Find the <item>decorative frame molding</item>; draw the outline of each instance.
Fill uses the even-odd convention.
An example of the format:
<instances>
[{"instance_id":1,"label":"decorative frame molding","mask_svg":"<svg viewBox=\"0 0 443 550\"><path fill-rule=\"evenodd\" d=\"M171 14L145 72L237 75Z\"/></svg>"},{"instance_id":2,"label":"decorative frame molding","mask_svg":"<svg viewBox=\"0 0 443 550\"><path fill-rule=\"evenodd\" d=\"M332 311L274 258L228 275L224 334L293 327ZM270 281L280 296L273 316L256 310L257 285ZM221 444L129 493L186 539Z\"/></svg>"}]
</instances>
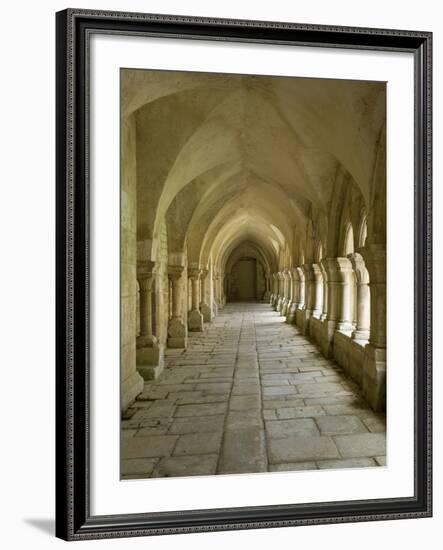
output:
<instances>
[{"instance_id":1,"label":"decorative frame molding","mask_svg":"<svg viewBox=\"0 0 443 550\"><path fill-rule=\"evenodd\" d=\"M428 517L432 515L432 215L432 32L344 27L276 22L220 19L166 15L69 9L56 14L56 273L56 437L56 536L66 540L73 540L288 526ZM415 204L415 267L415 342L415 493L413 497L309 504L262 506L223 509L91 516L89 503L89 39L96 33L297 45L333 48L350 48L414 53L415 75Z\"/></svg>"}]
</instances>

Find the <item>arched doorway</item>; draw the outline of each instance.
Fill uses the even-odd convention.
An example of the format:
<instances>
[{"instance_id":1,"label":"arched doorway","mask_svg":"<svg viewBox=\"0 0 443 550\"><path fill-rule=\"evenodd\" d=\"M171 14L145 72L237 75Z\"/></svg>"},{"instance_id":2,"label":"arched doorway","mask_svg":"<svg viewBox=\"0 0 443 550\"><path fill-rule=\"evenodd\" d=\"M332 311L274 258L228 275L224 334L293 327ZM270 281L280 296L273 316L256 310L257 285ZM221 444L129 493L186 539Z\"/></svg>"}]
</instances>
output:
<instances>
[{"instance_id":1,"label":"arched doorway","mask_svg":"<svg viewBox=\"0 0 443 550\"><path fill-rule=\"evenodd\" d=\"M229 296L230 300L239 301L250 301L256 299L257 291L257 267L255 258L247 257L241 257L234 265L231 271L230 278L230 291Z\"/></svg>"}]
</instances>

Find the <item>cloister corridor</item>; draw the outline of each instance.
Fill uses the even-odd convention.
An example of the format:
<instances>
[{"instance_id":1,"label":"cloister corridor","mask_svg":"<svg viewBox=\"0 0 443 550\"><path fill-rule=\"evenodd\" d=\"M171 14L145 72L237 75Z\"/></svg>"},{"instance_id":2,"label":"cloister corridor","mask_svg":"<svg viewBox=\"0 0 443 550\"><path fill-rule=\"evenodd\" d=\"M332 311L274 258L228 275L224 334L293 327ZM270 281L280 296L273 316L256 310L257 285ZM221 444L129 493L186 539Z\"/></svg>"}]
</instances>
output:
<instances>
[{"instance_id":1,"label":"cloister corridor","mask_svg":"<svg viewBox=\"0 0 443 550\"><path fill-rule=\"evenodd\" d=\"M189 332L187 348L165 349L164 369L156 380L145 381L143 391L124 412L122 422L121 479L243 473L351 467L375 467L385 465L386 426L384 413L375 413L361 395L359 387L336 362L325 357L316 346L267 302L228 302L210 323L205 323L202 332Z\"/></svg>"}]
</instances>

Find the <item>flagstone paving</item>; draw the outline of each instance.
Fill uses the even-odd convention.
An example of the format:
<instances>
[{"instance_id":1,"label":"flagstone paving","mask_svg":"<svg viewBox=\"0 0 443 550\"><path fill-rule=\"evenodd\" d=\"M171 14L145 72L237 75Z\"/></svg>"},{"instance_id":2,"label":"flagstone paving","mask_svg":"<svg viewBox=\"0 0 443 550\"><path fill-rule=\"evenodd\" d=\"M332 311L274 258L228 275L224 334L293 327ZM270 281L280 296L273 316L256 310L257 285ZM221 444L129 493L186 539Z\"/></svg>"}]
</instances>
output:
<instances>
[{"instance_id":1,"label":"flagstone paving","mask_svg":"<svg viewBox=\"0 0 443 550\"><path fill-rule=\"evenodd\" d=\"M324 358L314 345L265 303L236 303L227 305L202 333L189 333L188 350L166 350L165 369L158 381L146 384L143 392L125 413L122 422L121 457L121 479L305 470L310 469L378 467L386 464L386 424L384 415L373 412L359 394L357 387L334 362Z\"/></svg>"}]
</instances>

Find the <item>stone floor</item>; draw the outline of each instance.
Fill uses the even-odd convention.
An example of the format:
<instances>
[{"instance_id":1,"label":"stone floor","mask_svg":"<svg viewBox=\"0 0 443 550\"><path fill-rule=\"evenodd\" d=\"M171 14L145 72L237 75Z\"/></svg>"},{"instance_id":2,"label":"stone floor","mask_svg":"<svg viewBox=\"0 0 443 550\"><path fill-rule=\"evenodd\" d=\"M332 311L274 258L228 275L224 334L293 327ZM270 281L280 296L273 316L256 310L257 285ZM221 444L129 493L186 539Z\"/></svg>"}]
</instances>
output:
<instances>
[{"instance_id":1,"label":"stone floor","mask_svg":"<svg viewBox=\"0 0 443 550\"><path fill-rule=\"evenodd\" d=\"M385 466L386 423L384 415L374 413L359 395L357 388L334 362L325 359L311 343L265 303L236 303L227 305L202 333L190 333L188 350L167 350L165 369L159 380L145 385L144 391L126 412L122 421L121 474L123 479L335 468Z\"/></svg>"}]
</instances>

